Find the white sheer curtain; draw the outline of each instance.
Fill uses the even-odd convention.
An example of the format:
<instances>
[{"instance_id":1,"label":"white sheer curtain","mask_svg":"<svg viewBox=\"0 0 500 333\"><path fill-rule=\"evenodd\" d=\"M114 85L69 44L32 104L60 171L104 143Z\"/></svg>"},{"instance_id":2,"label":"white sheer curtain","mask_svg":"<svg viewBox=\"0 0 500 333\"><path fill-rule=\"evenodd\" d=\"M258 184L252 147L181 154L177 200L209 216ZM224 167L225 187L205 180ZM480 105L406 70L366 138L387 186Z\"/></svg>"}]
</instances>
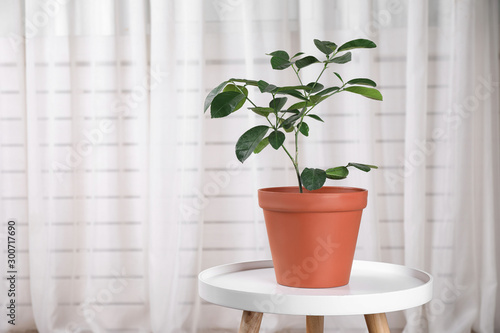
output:
<instances>
[{"instance_id":1,"label":"white sheer curtain","mask_svg":"<svg viewBox=\"0 0 500 333\"><path fill-rule=\"evenodd\" d=\"M0 2L0 192L1 244L5 250L7 220L17 221L17 326L0 321L1 332L211 332L234 331L239 322L240 312L204 303L196 293L198 271L217 264L270 257L262 215L256 200L256 189L269 186L295 185L295 175L286 158L269 150L241 165L234 158L234 144L242 132L260 120L243 110L226 119L212 120L202 114L204 97L211 88L229 77L242 77L282 84L294 79L288 72L271 72L266 53L279 49L316 54L313 37L341 43L354 38L372 38L379 47L372 51L355 53L352 62L335 68L346 77L366 76L376 79L385 98L381 103L341 95L318 110L326 124L310 123L311 136L303 141L302 166L328 167L354 161L380 165L380 169L369 174L355 174L337 184L368 188L370 206L365 210L356 255L358 259L386 261L424 269L435 275L434 301L420 308L388 315L393 332L499 332L500 310L495 310L500 252L498 222L500 215L499 6L498 1L411 1L397 0L357 1L123 0L27 0ZM265 315L262 332L290 332L304 330L304 318ZM362 316L326 318L326 331L365 332ZM6 306L7 285L0 284L0 306ZM2 275L7 271L6 260L1 260Z\"/></svg>"}]
</instances>

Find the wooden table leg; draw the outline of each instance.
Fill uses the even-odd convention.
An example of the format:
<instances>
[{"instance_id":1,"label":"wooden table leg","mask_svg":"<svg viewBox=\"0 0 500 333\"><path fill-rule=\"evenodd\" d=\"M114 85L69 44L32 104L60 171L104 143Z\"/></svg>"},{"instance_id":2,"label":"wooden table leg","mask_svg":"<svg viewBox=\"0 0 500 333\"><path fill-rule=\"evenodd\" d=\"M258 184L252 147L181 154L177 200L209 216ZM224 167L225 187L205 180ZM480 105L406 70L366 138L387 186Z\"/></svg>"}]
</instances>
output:
<instances>
[{"instance_id":1,"label":"wooden table leg","mask_svg":"<svg viewBox=\"0 0 500 333\"><path fill-rule=\"evenodd\" d=\"M323 333L324 329L324 317L322 316L307 316L306 319L306 332L309 333Z\"/></svg>"},{"instance_id":2,"label":"wooden table leg","mask_svg":"<svg viewBox=\"0 0 500 333\"><path fill-rule=\"evenodd\" d=\"M385 313L380 313L376 314L369 314L365 315L365 320L368 327L368 329L369 333L390 333L390 331Z\"/></svg>"},{"instance_id":3,"label":"wooden table leg","mask_svg":"<svg viewBox=\"0 0 500 333\"><path fill-rule=\"evenodd\" d=\"M260 329L263 313L258 312L244 311L243 312L239 330L239 333L258 333Z\"/></svg>"}]
</instances>

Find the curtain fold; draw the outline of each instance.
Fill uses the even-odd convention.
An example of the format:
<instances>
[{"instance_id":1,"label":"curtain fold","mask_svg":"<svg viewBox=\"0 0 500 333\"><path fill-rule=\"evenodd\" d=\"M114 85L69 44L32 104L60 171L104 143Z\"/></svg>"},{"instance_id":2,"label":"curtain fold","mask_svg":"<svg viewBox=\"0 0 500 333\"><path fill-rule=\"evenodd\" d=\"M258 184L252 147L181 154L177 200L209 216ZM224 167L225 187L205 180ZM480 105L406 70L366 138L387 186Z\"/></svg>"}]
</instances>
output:
<instances>
[{"instance_id":1,"label":"curtain fold","mask_svg":"<svg viewBox=\"0 0 500 333\"><path fill-rule=\"evenodd\" d=\"M393 332L493 332L499 328L497 302L499 194L500 183L499 38L499 5L497 1L343 1L133 0L26 0L0 3L0 224L14 217L18 225L18 321L15 328L1 320L0 331L77 332L231 332L239 326L240 312L208 304L197 296L197 275L202 269L229 262L270 258L263 215L257 203L257 188L296 184L295 172L286 155L269 149L241 164L234 157L234 144L242 133L263 120L245 107L226 119L212 119L203 110L204 98L212 88L231 77L262 80L279 85L296 84L295 73L270 70L268 53L279 49L318 55L312 39L331 40L339 44L355 38L371 38L378 46L372 50L353 50L353 61L324 73L325 83L338 84L335 70L345 78L370 77L377 82L385 100L380 103L345 93L323 103L316 110L326 123L308 121L310 137L301 137L300 166L327 168L352 162L375 164L380 168L367 174L356 172L334 185L363 187L369 189L369 205L364 212L355 259L392 262L426 270L434 276L434 300L422 307L388 315ZM303 317L265 315L261 332L286 332L303 329ZM366 329L362 316L326 319L326 329L356 332ZM308 83L316 73L313 66L301 76ZM5 244L4 229L0 230L1 244ZM3 284L0 294L7 295Z\"/></svg>"},{"instance_id":2,"label":"curtain fold","mask_svg":"<svg viewBox=\"0 0 500 333\"><path fill-rule=\"evenodd\" d=\"M407 56L406 67L406 100L404 170L404 229L405 265L428 271L430 262L429 250L430 246L429 237L431 233L427 226L426 194L427 194L426 174L427 156L422 154L421 147L427 145L427 106L428 100L427 96L428 78L428 52L429 16L428 1L413 2L409 1L408 6L407 41L406 52ZM415 332L414 323L421 321L424 316L421 307L414 309L406 310L407 323L404 332Z\"/></svg>"},{"instance_id":3,"label":"curtain fold","mask_svg":"<svg viewBox=\"0 0 500 333\"><path fill-rule=\"evenodd\" d=\"M495 303L496 275L495 271L496 261L490 254L494 252L493 227L499 216L494 216L493 199L495 194L490 180L495 179L493 173L496 168L492 157L493 151L488 148L494 146L490 123L493 114L498 112L498 89L499 75L496 64L492 69L490 57L495 53L477 52L477 47L488 48L492 45L498 47L498 39L490 38L490 34L496 35L486 10L498 17L498 7L490 2L464 2L456 2L453 21L455 34L453 38L450 90L449 126L448 130L450 135L447 147L450 152L449 160L453 166L451 180L448 187L448 204L453 208L449 216L450 221L454 223L453 270L457 290L461 289L454 307L453 315L461 318L455 325L449 328L449 332L461 330L493 331L493 323L484 317L485 309L493 309ZM470 170L481 170L465 178L460 171L463 168ZM481 307L483 311L479 314Z\"/></svg>"}]
</instances>

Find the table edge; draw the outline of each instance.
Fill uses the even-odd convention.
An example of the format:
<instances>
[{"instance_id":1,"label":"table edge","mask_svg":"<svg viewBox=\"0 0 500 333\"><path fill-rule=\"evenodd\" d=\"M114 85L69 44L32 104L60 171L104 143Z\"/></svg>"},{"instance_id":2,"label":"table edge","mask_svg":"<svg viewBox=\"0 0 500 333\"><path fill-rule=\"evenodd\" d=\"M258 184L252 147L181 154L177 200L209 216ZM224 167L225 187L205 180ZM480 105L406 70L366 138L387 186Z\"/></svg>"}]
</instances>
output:
<instances>
[{"instance_id":1,"label":"table edge","mask_svg":"<svg viewBox=\"0 0 500 333\"><path fill-rule=\"evenodd\" d=\"M393 269L412 272L412 276L422 281L422 285L400 291L385 292L366 295L357 295L337 296L336 301L355 303L360 297L367 301L357 310L349 310L345 307L328 307L331 303L332 296L316 295L285 295L291 301L309 299L319 306L312 306L308 313L299 312L285 306L276 307L269 300L274 295L260 293L231 290L212 285L205 280L217 275L245 270L273 268L271 259L250 261L238 262L215 266L204 270L198 274L198 288L200 297L208 302L222 306L236 309L269 313L296 315L351 315L398 311L422 305L430 301L432 296L433 277L427 272L402 265L382 262L356 260L354 261L379 266L389 266ZM405 304L393 305L400 302L401 294L406 294ZM381 305L376 301L379 297L384 297L385 302ZM399 301L391 304L391 298ZM245 302L252 298L253 303ZM235 294L242 296L235 298ZM425 277L425 280L420 277Z\"/></svg>"}]
</instances>

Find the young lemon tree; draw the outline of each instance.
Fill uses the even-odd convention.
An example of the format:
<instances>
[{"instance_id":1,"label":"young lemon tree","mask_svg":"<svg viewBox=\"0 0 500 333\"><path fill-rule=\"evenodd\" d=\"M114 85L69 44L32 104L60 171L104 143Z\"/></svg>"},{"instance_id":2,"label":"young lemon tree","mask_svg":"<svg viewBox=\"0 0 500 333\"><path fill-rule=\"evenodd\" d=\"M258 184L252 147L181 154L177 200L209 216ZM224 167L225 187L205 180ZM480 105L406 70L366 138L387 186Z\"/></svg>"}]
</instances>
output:
<instances>
[{"instance_id":1,"label":"young lemon tree","mask_svg":"<svg viewBox=\"0 0 500 333\"><path fill-rule=\"evenodd\" d=\"M376 100L383 100L381 93L375 88L376 84L373 80L366 78L355 78L345 82L338 72L332 72L338 78L339 84L335 86L327 87L320 83L320 79L330 66L348 63L352 55L350 50L357 49L376 48L375 42L364 39L356 39L343 44L339 47L333 42L315 39L314 44L324 55L324 60L320 60L311 55L305 55L302 51L290 57L286 51L280 50L269 53L271 66L275 70L284 70L290 68L294 71L298 81L298 85L288 86L278 86L259 80L237 79L233 78L223 82L213 89L206 98L204 106L205 113L210 107L211 118L220 118L228 116L243 107L246 102L251 104L250 110L263 118L265 124L253 127L241 135L236 144L236 157L243 163L252 153L257 154L270 145L275 151L281 148L289 157L296 172L300 192L303 193L303 187L310 191L321 188L327 179L345 179L349 173L349 167L353 167L366 172L378 167L371 165L358 163L350 163L325 170L317 168L304 168L300 173L299 162L299 138L300 134L307 137L309 133L309 127L305 119L325 122L319 115L312 113L315 107L325 100L337 94L345 91ZM303 69L314 64L320 64L322 68L315 81L304 84L301 78L300 73ZM269 102L267 106L257 105L249 98L248 86L257 87L260 93L269 97ZM284 145L287 134L294 136L294 152L290 152ZM295 100L287 105L289 97Z\"/></svg>"}]
</instances>

